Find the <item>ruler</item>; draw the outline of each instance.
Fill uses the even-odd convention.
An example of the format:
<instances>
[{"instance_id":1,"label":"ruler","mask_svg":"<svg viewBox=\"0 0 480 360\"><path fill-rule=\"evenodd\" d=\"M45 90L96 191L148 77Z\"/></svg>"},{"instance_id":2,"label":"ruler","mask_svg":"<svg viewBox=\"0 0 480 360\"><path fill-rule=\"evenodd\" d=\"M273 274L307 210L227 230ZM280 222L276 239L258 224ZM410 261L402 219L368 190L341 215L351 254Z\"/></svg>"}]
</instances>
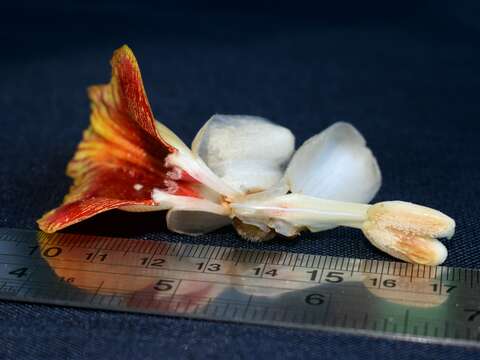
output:
<instances>
[{"instance_id":1,"label":"ruler","mask_svg":"<svg viewBox=\"0 0 480 360\"><path fill-rule=\"evenodd\" d=\"M238 249L226 247L159 241L66 234L49 235L42 232L0 228L0 299L119 311L126 311L215 320L294 327L308 329L326 329L402 339L478 346L480 342L480 275L478 270L437 266L433 267L394 262L280 252Z\"/></svg>"}]
</instances>

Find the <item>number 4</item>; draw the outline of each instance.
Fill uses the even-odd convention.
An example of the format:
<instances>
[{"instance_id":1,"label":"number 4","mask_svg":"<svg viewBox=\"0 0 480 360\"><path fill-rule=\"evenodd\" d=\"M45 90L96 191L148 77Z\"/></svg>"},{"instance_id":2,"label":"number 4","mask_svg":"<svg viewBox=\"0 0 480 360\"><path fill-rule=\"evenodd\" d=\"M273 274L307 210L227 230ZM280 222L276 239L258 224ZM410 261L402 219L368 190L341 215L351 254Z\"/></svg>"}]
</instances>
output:
<instances>
[{"instance_id":1,"label":"number 4","mask_svg":"<svg viewBox=\"0 0 480 360\"><path fill-rule=\"evenodd\" d=\"M20 268L10 271L9 274L14 275L18 277L22 277L25 276L28 270L28 268L27 267L23 267L21 268Z\"/></svg>"}]
</instances>

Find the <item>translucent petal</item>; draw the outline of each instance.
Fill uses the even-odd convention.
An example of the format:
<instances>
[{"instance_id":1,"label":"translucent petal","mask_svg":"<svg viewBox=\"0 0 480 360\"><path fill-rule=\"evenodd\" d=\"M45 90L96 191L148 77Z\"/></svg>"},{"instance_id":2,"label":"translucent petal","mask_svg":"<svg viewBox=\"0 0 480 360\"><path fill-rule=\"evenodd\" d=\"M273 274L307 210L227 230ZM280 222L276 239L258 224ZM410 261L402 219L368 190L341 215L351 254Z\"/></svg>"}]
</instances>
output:
<instances>
[{"instance_id":1,"label":"translucent petal","mask_svg":"<svg viewBox=\"0 0 480 360\"><path fill-rule=\"evenodd\" d=\"M223 180L231 186L243 192L250 193L257 192L267 189L277 183L282 177L284 169L294 150L294 136L289 130L260 117L239 115L214 115L201 129L192 143L192 151L203 159L208 166Z\"/></svg>"},{"instance_id":2,"label":"translucent petal","mask_svg":"<svg viewBox=\"0 0 480 360\"><path fill-rule=\"evenodd\" d=\"M351 124L340 122L334 124L319 134L306 141L295 153L286 171L286 179L292 192L333 200L367 203L371 201L381 186L381 174L376 160L362 136Z\"/></svg>"},{"instance_id":3,"label":"translucent petal","mask_svg":"<svg viewBox=\"0 0 480 360\"><path fill-rule=\"evenodd\" d=\"M216 213L212 213L204 211L188 209L171 209L167 214L166 220L168 228L173 232L191 235L201 235L213 231L230 224L230 218L224 215L220 215Z\"/></svg>"},{"instance_id":4,"label":"translucent petal","mask_svg":"<svg viewBox=\"0 0 480 360\"><path fill-rule=\"evenodd\" d=\"M172 231L192 235L204 234L229 224L230 223L229 212L228 208L206 199L197 198L185 196L177 196L158 189L154 189L152 197L156 204L165 209L170 209L166 218L168 228Z\"/></svg>"}]
</instances>

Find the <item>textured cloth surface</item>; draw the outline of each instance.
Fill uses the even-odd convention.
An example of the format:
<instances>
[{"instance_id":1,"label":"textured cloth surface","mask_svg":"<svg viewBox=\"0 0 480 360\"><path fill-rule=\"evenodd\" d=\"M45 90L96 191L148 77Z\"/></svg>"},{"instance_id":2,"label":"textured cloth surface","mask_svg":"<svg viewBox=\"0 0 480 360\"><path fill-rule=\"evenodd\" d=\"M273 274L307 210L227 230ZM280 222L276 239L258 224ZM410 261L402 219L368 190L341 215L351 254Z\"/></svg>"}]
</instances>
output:
<instances>
[{"instance_id":1,"label":"textured cloth surface","mask_svg":"<svg viewBox=\"0 0 480 360\"><path fill-rule=\"evenodd\" d=\"M89 107L85 90L88 85L108 82L110 74L109 60L114 49L127 42L137 56L155 116L189 143L203 123L214 113L261 115L290 128L297 137L297 146L335 121L350 121L363 133L379 162L385 183L375 200L406 200L436 208L457 219L457 235L445 242L450 252L446 265L480 268L479 215L479 157L480 31L473 2L460 1L455 9L442 2L406 2L402 8L386 9L375 1L347 10L349 1L328 8L296 10L281 2L278 11L272 11L267 2L254 12L247 8L187 11L149 6L110 3L75 5L68 7L34 5L23 11L14 4L0 12L2 51L0 58L0 226L33 229L40 214L58 205L71 184L63 171L88 123ZM471 349L373 339L361 336L197 321L4 302L0 304L0 358L50 359L103 357L120 359L139 358L309 358L455 358L479 355ZM74 232L278 250L375 259L390 259L370 245L357 230L341 229L306 235L290 241L279 239L261 245L244 242L229 228L195 238L167 232L163 213L131 214L112 211L67 229Z\"/></svg>"}]
</instances>

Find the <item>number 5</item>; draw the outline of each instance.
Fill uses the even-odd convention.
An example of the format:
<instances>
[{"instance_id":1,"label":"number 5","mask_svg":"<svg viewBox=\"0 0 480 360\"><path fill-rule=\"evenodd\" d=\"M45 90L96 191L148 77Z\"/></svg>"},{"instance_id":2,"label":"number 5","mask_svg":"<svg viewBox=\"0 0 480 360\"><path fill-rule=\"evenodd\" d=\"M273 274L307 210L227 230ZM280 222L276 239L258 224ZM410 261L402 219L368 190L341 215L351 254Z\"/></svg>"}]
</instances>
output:
<instances>
[{"instance_id":1,"label":"number 5","mask_svg":"<svg viewBox=\"0 0 480 360\"><path fill-rule=\"evenodd\" d=\"M160 291L167 291L172 289L173 287L173 285L172 284L176 281L172 280L170 280L162 279L158 281L154 287L155 290Z\"/></svg>"},{"instance_id":2,"label":"number 5","mask_svg":"<svg viewBox=\"0 0 480 360\"><path fill-rule=\"evenodd\" d=\"M342 272L338 272L332 271L328 273L325 278L325 281L332 283L338 283L343 281L343 277L341 277L345 274Z\"/></svg>"}]
</instances>

